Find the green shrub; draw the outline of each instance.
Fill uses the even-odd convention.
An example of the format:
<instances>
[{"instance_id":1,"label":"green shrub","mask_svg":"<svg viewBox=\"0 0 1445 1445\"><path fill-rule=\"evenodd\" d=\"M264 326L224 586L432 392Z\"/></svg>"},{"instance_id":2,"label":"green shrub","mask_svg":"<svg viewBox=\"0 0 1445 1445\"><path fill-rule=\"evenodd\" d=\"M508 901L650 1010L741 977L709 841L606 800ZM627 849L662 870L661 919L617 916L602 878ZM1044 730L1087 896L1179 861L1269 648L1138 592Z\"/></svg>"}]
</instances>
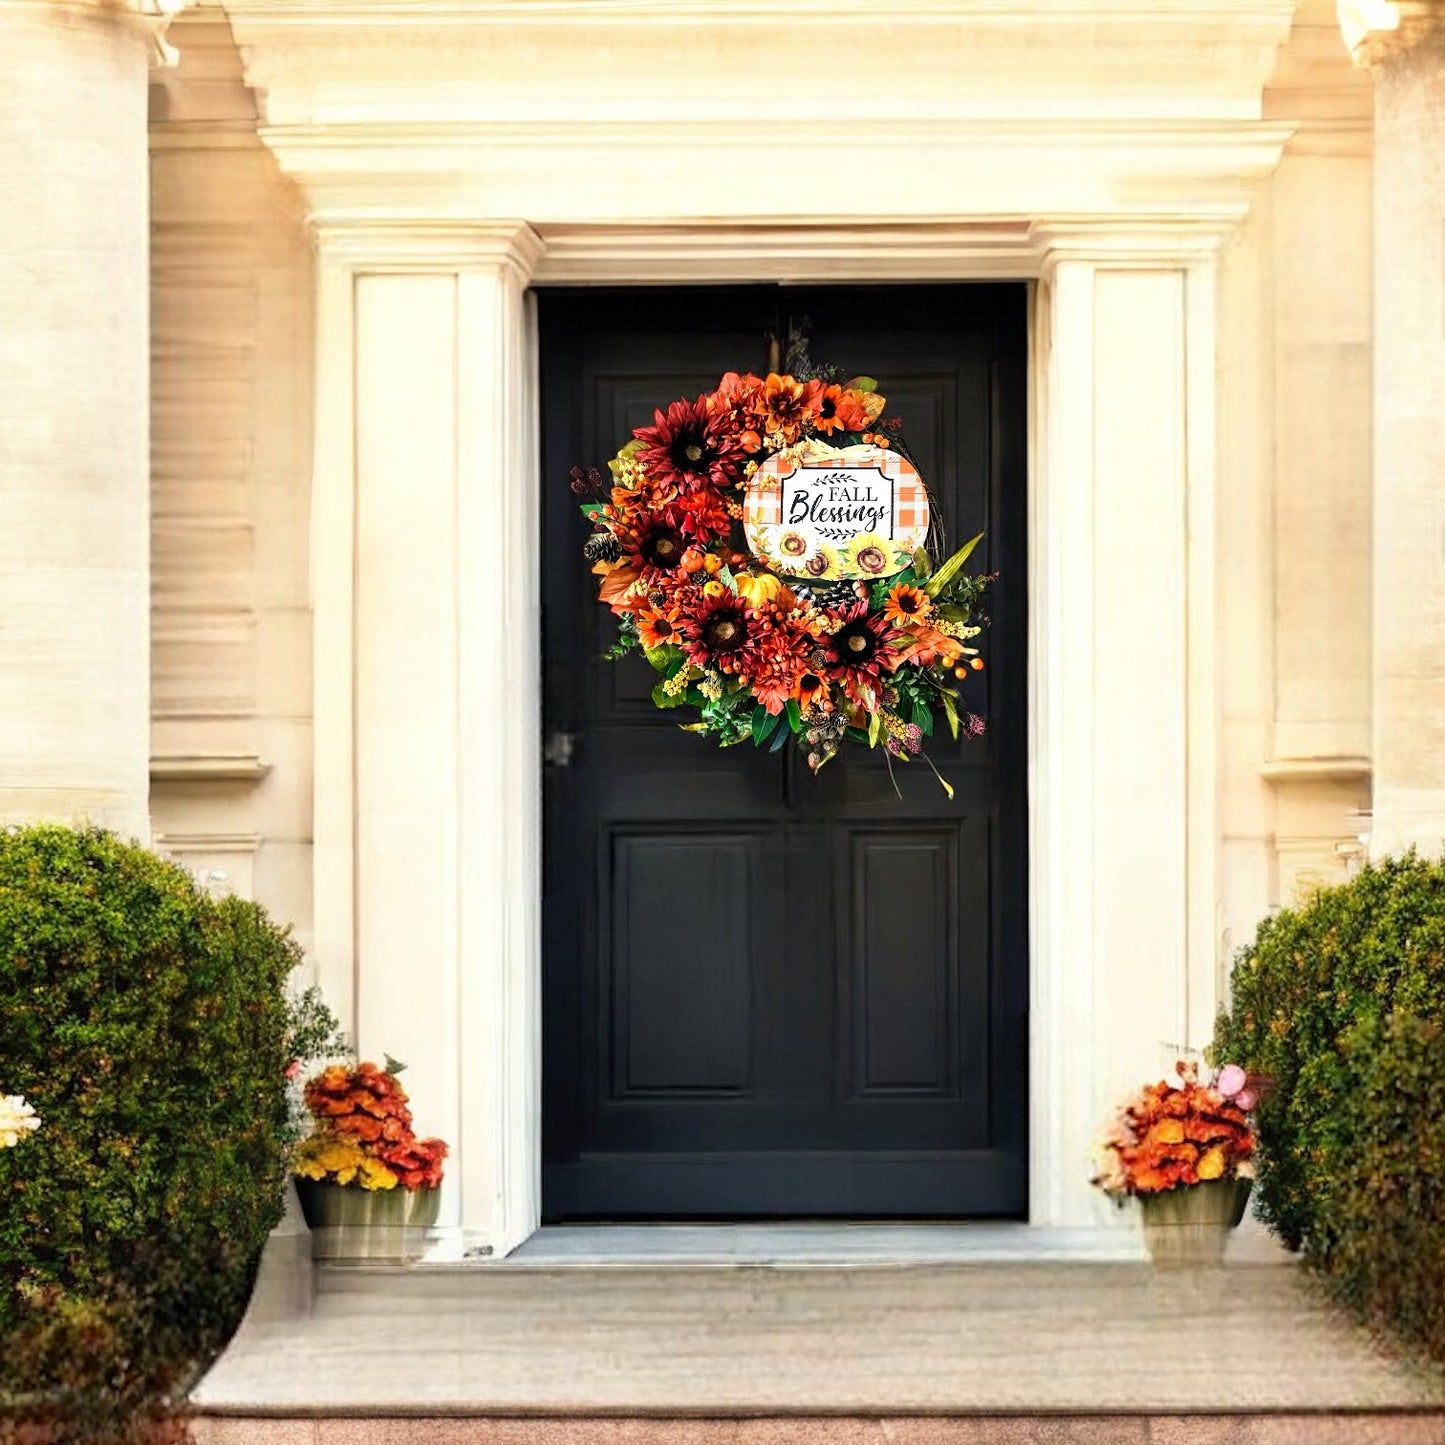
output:
<instances>
[{"instance_id":1,"label":"green shrub","mask_svg":"<svg viewBox=\"0 0 1445 1445\"><path fill-rule=\"evenodd\" d=\"M12 1414L27 1406L90 1420L90 1438L98 1438L102 1418L114 1422L183 1393L231 1335L245 1307L261 1247L282 1210L283 1156L292 1132L284 1069L324 1025L312 994L298 1012L284 989L300 950L254 903L206 897L182 869L102 831L39 826L0 834L0 1094L23 1094L42 1118L41 1129L0 1154L0 1386Z\"/></svg>"},{"instance_id":2,"label":"green shrub","mask_svg":"<svg viewBox=\"0 0 1445 1445\"><path fill-rule=\"evenodd\" d=\"M1322 1275L1334 1292L1364 1315L1445 1361L1445 1053L1445 865L1411 854L1370 865L1348 884L1319 892L1306 906L1267 919L1234 963L1230 1009L1218 1022L1213 1056L1270 1077L1257 1111L1260 1152L1256 1194L1260 1215Z\"/></svg>"}]
</instances>

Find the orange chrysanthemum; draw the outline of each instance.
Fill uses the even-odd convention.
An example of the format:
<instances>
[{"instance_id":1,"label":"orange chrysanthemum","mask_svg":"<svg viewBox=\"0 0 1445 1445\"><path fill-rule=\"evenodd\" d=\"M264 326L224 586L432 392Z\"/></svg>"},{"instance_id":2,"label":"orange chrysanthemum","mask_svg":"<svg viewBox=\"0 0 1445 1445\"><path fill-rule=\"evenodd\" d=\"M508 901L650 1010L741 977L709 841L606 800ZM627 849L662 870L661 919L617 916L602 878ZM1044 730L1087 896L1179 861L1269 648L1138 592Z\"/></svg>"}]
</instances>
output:
<instances>
[{"instance_id":1,"label":"orange chrysanthemum","mask_svg":"<svg viewBox=\"0 0 1445 1445\"><path fill-rule=\"evenodd\" d=\"M371 1189L435 1187L441 1177L441 1161L448 1151L440 1140L417 1140L406 1095L394 1072L364 1061L352 1067L334 1064L306 1083L302 1094L308 1110L318 1121L316 1129L297 1154L293 1169L304 1177Z\"/></svg>"},{"instance_id":2,"label":"orange chrysanthemum","mask_svg":"<svg viewBox=\"0 0 1445 1445\"><path fill-rule=\"evenodd\" d=\"M1198 1082L1190 1066L1181 1066L1181 1082L1177 1085L1162 1081L1147 1087L1124 1106L1104 1142L1105 1167L1095 1182L1112 1194L1153 1194L1247 1172L1255 1152L1255 1139L1248 1115L1241 1106L1212 1087Z\"/></svg>"}]
</instances>

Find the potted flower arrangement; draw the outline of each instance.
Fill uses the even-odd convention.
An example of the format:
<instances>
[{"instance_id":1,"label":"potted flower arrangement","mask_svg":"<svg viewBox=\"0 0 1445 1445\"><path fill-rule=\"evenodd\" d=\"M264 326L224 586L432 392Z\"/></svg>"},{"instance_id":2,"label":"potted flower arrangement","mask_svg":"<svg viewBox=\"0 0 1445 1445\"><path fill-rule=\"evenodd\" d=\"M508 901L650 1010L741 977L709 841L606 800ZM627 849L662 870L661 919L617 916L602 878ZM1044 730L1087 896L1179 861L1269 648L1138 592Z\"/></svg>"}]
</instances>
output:
<instances>
[{"instance_id":1,"label":"potted flower arrangement","mask_svg":"<svg viewBox=\"0 0 1445 1445\"><path fill-rule=\"evenodd\" d=\"M303 1098L314 1128L299 1147L292 1166L304 1217L312 1231L313 1256L322 1259L405 1259L419 1255L425 1229L436 1222L445 1143L435 1138L417 1139L406 1095L397 1078L404 1066L387 1057L384 1068L370 1062L329 1065L305 1083Z\"/></svg>"},{"instance_id":2,"label":"potted flower arrangement","mask_svg":"<svg viewBox=\"0 0 1445 1445\"><path fill-rule=\"evenodd\" d=\"M1242 1220L1252 1182L1255 1138L1249 1115L1257 1094L1244 1070L1228 1064L1212 1079L1200 1080L1196 1064L1183 1061L1176 1064L1177 1082L1160 1080L1125 1102L1107 1128L1102 1144L1103 1167L1093 1182L1122 1206L1128 1195L1139 1199L1148 1249L1155 1265L1217 1264L1221 1261L1229 1231Z\"/></svg>"}]
</instances>

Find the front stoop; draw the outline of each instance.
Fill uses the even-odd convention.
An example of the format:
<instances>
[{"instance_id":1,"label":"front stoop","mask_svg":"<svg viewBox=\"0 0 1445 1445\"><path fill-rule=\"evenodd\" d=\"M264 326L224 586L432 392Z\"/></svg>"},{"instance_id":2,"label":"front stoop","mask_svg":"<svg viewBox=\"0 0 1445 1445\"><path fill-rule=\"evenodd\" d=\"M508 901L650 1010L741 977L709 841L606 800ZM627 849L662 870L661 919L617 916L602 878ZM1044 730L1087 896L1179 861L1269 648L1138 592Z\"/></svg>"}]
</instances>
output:
<instances>
[{"instance_id":1,"label":"front stoop","mask_svg":"<svg viewBox=\"0 0 1445 1445\"><path fill-rule=\"evenodd\" d=\"M925 1417L785 1417L734 1419L554 1417L522 1418L201 1418L192 1426L196 1445L1445 1445L1445 1411L1388 1413L1156 1416L1102 1415Z\"/></svg>"},{"instance_id":2,"label":"front stoop","mask_svg":"<svg viewBox=\"0 0 1445 1445\"><path fill-rule=\"evenodd\" d=\"M708 1235L708 1265L691 1236L677 1235L678 1258L650 1259L624 1249L630 1235L582 1236L491 1264L318 1269L312 1310L288 1318L257 1310L192 1396L197 1445L664 1445L1121 1445L1445 1445L1445 1378L1402 1362L1344 1319L1279 1251L1234 1250L1223 1268L1162 1270L1122 1258L1007 1258L1007 1241L969 1234L927 1236L928 1260L910 1233L892 1262L873 1233L852 1234L820 1251L814 1237L767 1236L773 1258L738 1252L735 1236Z\"/></svg>"}]
</instances>

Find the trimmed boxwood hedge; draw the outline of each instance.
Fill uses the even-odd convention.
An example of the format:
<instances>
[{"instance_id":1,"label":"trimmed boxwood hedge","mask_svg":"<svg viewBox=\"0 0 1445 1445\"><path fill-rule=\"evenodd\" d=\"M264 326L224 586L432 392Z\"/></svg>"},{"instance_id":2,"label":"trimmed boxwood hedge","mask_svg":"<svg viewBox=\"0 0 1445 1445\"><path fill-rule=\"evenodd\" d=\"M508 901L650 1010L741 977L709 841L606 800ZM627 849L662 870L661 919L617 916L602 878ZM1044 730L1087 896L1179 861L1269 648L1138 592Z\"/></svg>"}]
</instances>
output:
<instances>
[{"instance_id":1,"label":"trimmed boxwood hedge","mask_svg":"<svg viewBox=\"0 0 1445 1445\"><path fill-rule=\"evenodd\" d=\"M1445 1363L1445 968L1445 863L1410 854L1367 866L1350 883L1318 892L1307 904L1267 919L1233 965L1230 1009L1218 1022L1213 1057L1269 1076L1257 1112L1260 1152L1256 1197L1260 1214L1292 1249L1299 1249L1336 1295L1364 1317Z\"/></svg>"},{"instance_id":2,"label":"trimmed boxwood hedge","mask_svg":"<svg viewBox=\"0 0 1445 1445\"><path fill-rule=\"evenodd\" d=\"M298 1035L325 1029L314 993L297 1010L285 985L300 956L297 945L252 902L208 897L184 870L106 832L46 825L0 831L0 1093L24 1095L42 1118L42 1127L0 1157L0 1415L30 1415L75 1425L80 1438L96 1439L181 1396L232 1334L244 1310L262 1246L283 1208L284 1156L291 1130L285 1076L288 1061L315 1041Z\"/></svg>"}]
</instances>

